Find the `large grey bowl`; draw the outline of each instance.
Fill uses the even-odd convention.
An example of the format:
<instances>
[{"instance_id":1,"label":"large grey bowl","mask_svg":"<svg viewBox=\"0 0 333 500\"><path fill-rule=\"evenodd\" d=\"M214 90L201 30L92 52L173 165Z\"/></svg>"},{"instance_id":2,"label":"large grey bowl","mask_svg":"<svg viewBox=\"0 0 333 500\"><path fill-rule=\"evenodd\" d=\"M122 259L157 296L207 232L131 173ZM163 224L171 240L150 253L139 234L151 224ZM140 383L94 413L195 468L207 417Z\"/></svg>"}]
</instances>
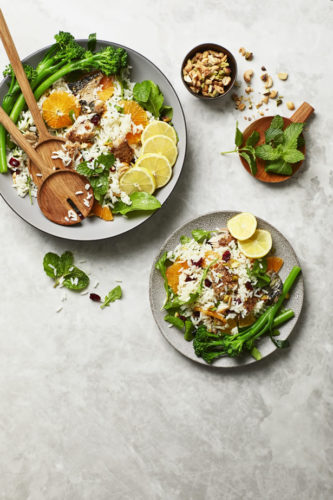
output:
<instances>
[{"instance_id":1,"label":"large grey bowl","mask_svg":"<svg viewBox=\"0 0 333 500\"><path fill-rule=\"evenodd\" d=\"M161 332L169 343L183 355L198 363L217 368L227 368L247 365L257 361L250 356L243 356L237 359L225 357L217 360L212 365L208 365L203 359L196 356L193 349L192 342L185 341L182 334L175 327L169 328L169 324L164 321L166 311L161 309L165 299L165 292L161 275L155 268L155 264L164 252L173 250L178 243L181 235L191 236L192 229L200 229L209 230L226 227L228 219L240 212L226 211L207 213L188 222L175 231L166 241L163 245L153 264L150 277L150 303L154 318ZM265 221L257 217L258 228L267 230L271 233L276 254L284 259L284 265L279 273L283 282L294 265L301 266L291 245L278 230ZM296 324L301 312L304 294L304 282L301 274L293 287L286 307L294 310L295 316L279 328L280 334L279 339L285 339L289 336ZM260 339L258 346L263 359L277 349L269 337Z\"/></svg>"},{"instance_id":2,"label":"large grey bowl","mask_svg":"<svg viewBox=\"0 0 333 500\"><path fill-rule=\"evenodd\" d=\"M122 216L116 216L113 222L107 222L95 217L85 219L82 223L75 226L63 226L53 223L44 217L38 206L37 199L32 206L28 197L21 199L12 186L11 174L2 174L0 178L0 194L14 212L31 225L49 234L67 239L91 241L108 238L127 232L147 220L153 214L145 214L137 215L126 218ZM179 138L178 149L179 154L173 170L173 175L169 183L157 192L156 196L162 205L167 199L176 185L182 169L186 151L186 126L184 114L178 96L166 76L151 62L145 57L134 50L112 42L98 40L97 49L110 45L126 49L129 55L129 63L132 68L131 81L153 80L160 88L164 95L166 104L172 106L174 111L173 122ZM50 46L37 51L24 59L24 62L36 66ZM0 85L0 99L2 99L7 90L7 80L3 80ZM87 39L81 39L77 41L83 46L87 46Z\"/></svg>"}]
</instances>

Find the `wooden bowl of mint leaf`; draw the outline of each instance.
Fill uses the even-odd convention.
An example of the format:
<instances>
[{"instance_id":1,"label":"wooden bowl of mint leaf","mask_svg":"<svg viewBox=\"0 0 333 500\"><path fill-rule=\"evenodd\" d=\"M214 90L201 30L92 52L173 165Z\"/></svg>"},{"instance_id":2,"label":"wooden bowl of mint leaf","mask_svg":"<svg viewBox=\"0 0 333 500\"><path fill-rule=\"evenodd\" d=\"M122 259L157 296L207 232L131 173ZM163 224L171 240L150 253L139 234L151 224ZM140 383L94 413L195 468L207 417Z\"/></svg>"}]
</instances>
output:
<instances>
[{"instance_id":1,"label":"wooden bowl of mint leaf","mask_svg":"<svg viewBox=\"0 0 333 500\"><path fill-rule=\"evenodd\" d=\"M285 181L298 171L304 161L305 155L305 142L302 132L306 121L314 111L313 107L304 102L289 119L278 115L260 118L247 127L243 133L237 127L235 140L238 152L242 163L245 169L258 180L270 183L277 183Z\"/></svg>"}]
</instances>

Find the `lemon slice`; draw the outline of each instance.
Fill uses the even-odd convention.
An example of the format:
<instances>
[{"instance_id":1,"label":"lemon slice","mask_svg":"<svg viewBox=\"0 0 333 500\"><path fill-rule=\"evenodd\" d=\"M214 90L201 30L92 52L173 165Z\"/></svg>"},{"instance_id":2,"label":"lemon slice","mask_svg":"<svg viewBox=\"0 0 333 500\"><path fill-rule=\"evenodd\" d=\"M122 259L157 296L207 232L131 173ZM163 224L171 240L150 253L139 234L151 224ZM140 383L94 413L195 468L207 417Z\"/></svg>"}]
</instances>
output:
<instances>
[{"instance_id":1,"label":"lemon slice","mask_svg":"<svg viewBox=\"0 0 333 500\"><path fill-rule=\"evenodd\" d=\"M252 237L248 239L243 241L239 241L239 246L241 250L247 257L256 259L257 258L261 258L265 256L270 250L272 246L272 239L271 235L268 231L259 229L255 231Z\"/></svg>"},{"instance_id":2,"label":"lemon slice","mask_svg":"<svg viewBox=\"0 0 333 500\"><path fill-rule=\"evenodd\" d=\"M156 187L156 182L154 177L147 169L143 168L138 168L134 166L123 174L119 181L120 189L129 195L135 192L142 191L151 194L155 191Z\"/></svg>"},{"instance_id":3,"label":"lemon slice","mask_svg":"<svg viewBox=\"0 0 333 500\"><path fill-rule=\"evenodd\" d=\"M153 153L148 153L139 157L134 167L143 168L147 170L154 176L156 184L156 188L159 188L163 186L168 183L172 175L172 168L167 158L161 154Z\"/></svg>"},{"instance_id":4,"label":"lemon slice","mask_svg":"<svg viewBox=\"0 0 333 500\"><path fill-rule=\"evenodd\" d=\"M227 225L228 229L232 236L240 241L242 241L252 237L256 230L257 226L257 221L254 215L247 213L243 212L235 216L228 220Z\"/></svg>"},{"instance_id":5,"label":"lemon slice","mask_svg":"<svg viewBox=\"0 0 333 500\"><path fill-rule=\"evenodd\" d=\"M156 120L149 123L147 127L145 128L141 139L143 143L151 137L158 135L163 135L169 137L176 145L177 141L177 136L174 127L165 122Z\"/></svg>"},{"instance_id":6,"label":"lemon slice","mask_svg":"<svg viewBox=\"0 0 333 500\"><path fill-rule=\"evenodd\" d=\"M169 137L162 135L155 135L147 139L143 144L141 154L154 153L161 154L165 156L169 160L170 166L173 166L176 160L178 153L177 147L173 141Z\"/></svg>"}]
</instances>

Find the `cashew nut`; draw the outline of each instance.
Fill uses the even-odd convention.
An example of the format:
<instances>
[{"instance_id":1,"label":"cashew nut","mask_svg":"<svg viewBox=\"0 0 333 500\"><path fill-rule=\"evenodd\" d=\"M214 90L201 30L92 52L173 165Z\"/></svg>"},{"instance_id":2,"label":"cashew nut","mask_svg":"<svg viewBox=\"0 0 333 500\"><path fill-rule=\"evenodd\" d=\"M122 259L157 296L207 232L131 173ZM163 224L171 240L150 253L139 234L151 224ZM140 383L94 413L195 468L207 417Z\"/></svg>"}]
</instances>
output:
<instances>
[{"instance_id":1,"label":"cashew nut","mask_svg":"<svg viewBox=\"0 0 333 500\"><path fill-rule=\"evenodd\" d=\"M269 97L273 99L277 97L278 92L276 90L272 90L269 94Z\"/></svg>"},{"instance_id":2,"label":"cashew nut","mask_svg":"<svg viewBox=\"0 0 333 500\"><path fill-rule=\"evenodd\" d=\"M293 102L287 102L286 104L288 109L290 110L294 110L295 108L295 106Z\"/></svg>"},{"instance_id":3,"label":"cashew nut","mask_svg":"<svg viewBox=\"0 0 333 500\"><path fill-rule=\"evenodd\" d=\"M249 69L245 71L243 77L246 83L250 83L251 79L253 75L253 70L251 69Z\"/></svg>"},{"instance_id":4,"label":"cashew nut","mask_svg":"<svg viewBox=\"0 0 333 500\"><path fill-rule=\"evenodd\" d=\"M287 80L288 76L288 73L286 73L280 72L279 74L278 72L278 77L279 79L284 81Z\"/></svg>"},{"instance_id":5,"label":"cashew nut","mask_svg":"<svg viewBox=\"0 0 333 500\"><path fill-rule=\"evenodd\" d=\"M265 83L265 88L267 88L267 89L272 87L273 83L272 77L270 76L269 75Z\"/></svg>"}]
</instances>

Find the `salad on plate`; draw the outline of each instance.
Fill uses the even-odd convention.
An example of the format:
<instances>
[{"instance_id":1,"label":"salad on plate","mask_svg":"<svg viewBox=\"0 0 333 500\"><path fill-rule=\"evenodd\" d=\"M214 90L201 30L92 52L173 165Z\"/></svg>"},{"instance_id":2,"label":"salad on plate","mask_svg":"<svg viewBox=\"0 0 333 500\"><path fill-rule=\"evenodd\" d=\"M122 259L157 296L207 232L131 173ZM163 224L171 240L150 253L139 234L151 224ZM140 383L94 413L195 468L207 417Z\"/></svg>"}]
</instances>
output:
<instances>
[{"instance_id":1,"label":"salad on plate","mask_svg":"<svg viewBox=\"0 0 333 500\"><path fill-rule=\"evenodd\" d=\"M298 265L293 268L283 284L279 272L283 264L283 259L273 254L272 247L272 238L269 231L257 228L256 218L250 213L240 213L228 220L227 227L211 230L193 229L191 236L182 236L179 243L173 250L166 252L161 256L156 265L164 280L166 295L163 307L166 311L165 320L183 332L185 340L192 341L196 355L209 363L222 356L237 357L247 351L257 360L262 358L256 342L264 335L269 335L277 347L287 347L287 341L279 340L278 326L294 316L293 310L283 310L282 305L288 294L300 271Z\"/></svg>"}]
</instances>

